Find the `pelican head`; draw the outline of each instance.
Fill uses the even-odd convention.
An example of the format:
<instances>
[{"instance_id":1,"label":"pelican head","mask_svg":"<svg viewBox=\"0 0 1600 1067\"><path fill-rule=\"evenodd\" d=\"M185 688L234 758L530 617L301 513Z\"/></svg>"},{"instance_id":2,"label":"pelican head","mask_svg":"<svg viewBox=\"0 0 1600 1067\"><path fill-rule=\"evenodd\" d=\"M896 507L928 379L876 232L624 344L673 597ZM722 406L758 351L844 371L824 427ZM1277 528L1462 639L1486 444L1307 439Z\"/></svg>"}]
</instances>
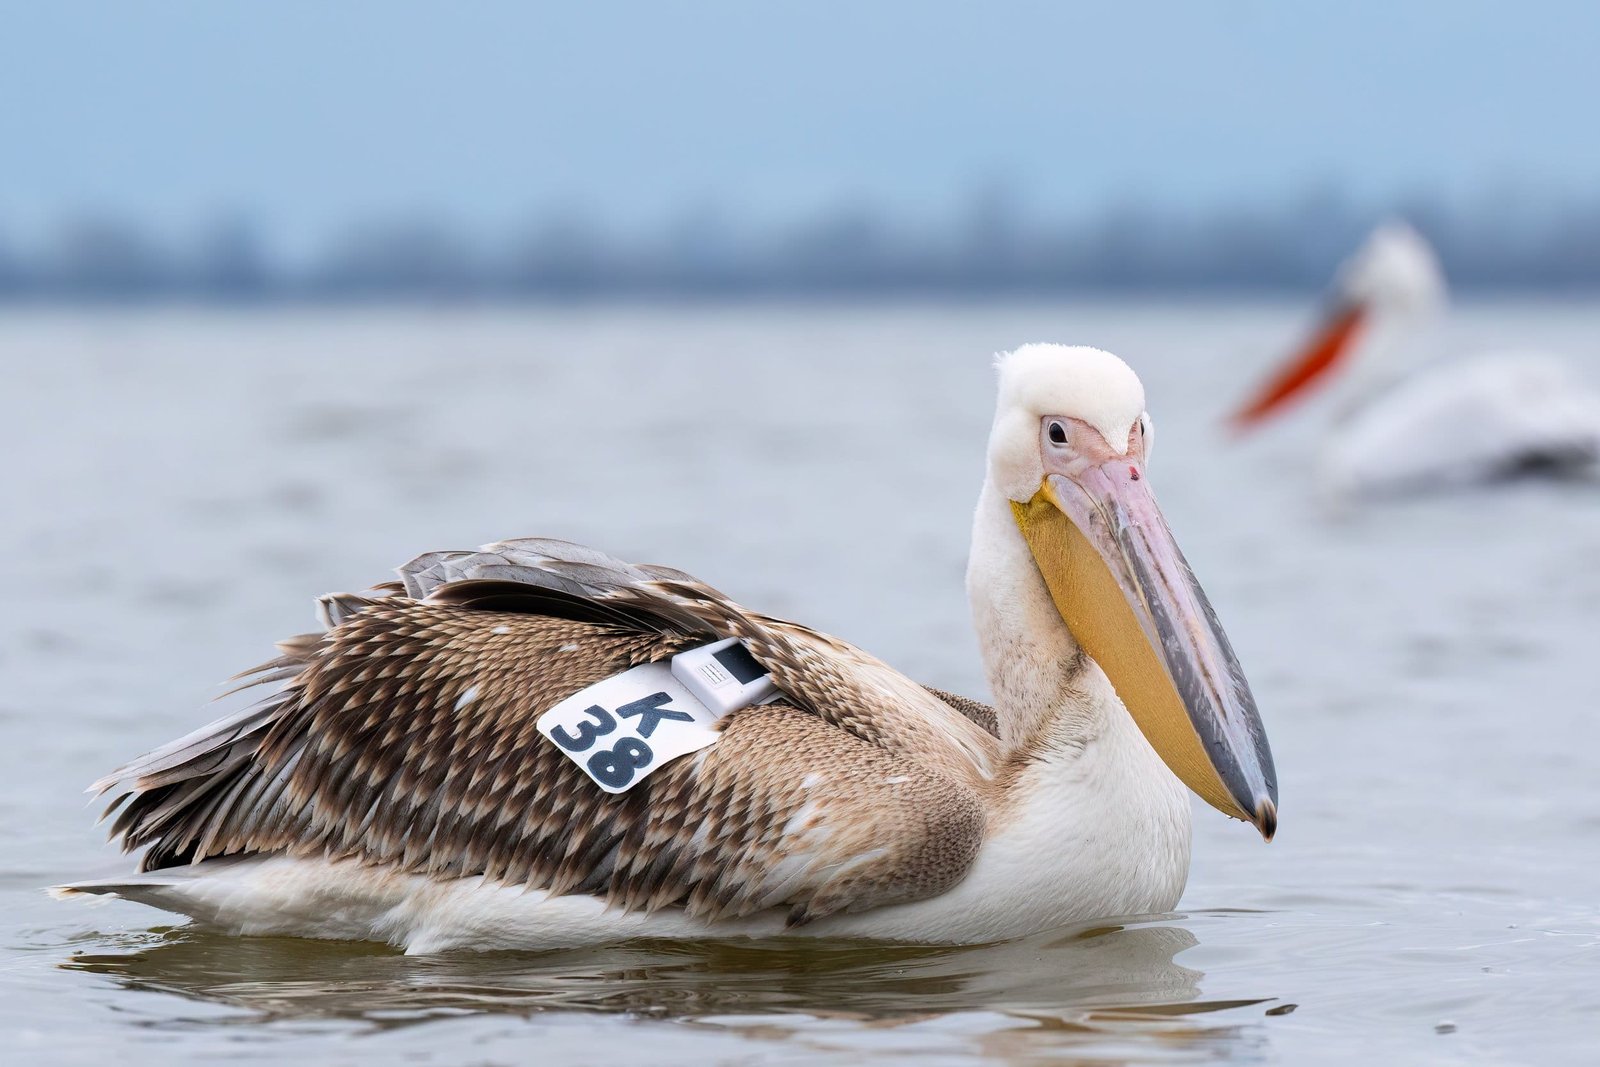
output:
<instances>
[{"instance_id":1,"label":"pelican head","mask_svg":"<svg viewBox=\"0 0 1600 1067\"><path fill-rule=\"evenodd\" d=\"M1268 743L1247 682L1215 614L1167 527L1145 475L1153 436L1141 382L1124 362L1107 352L1085 347L1031 344L1001 358L999 405L989 447L989 479L1005 497L1056 608L1078 646L1098 663L1153 749L1187 786L1223 813L1251 822L1269 839L1276 827L1276 778Z\"/></svg>"},{"instance_id":2,"label":"pelican head","mask_svg":"<svg viewBox=\"0 0 1600 1067\"><path fill-rule=\"evenodd\" d=\"M1438 260L1425 238L1404 222L1392 221L1379 226L1338 270L1325 307L1311 333L1229 419L1235 431L1249 430L1343 376L1347 378L1358 364L1374 364L1378 354L1405 351L1392 342L1433 317L1446 301L1446 285Z\"/></svg>"},{"instance_id":3,"label":"pelican head","mask_svg":"<svg viewBox=\"0 0 1600 1067\"><path fill-rule=\"evenodd\" d=\"M1391 220L1375 229L1357 251L1341 265L1334 283L1334 302L1362 305L1375 311L1412 314L1433 312L1444 301L1446 289L1443 274L1436 255L1426 239L1407 223Z\"/></svg>"}]
</instances>

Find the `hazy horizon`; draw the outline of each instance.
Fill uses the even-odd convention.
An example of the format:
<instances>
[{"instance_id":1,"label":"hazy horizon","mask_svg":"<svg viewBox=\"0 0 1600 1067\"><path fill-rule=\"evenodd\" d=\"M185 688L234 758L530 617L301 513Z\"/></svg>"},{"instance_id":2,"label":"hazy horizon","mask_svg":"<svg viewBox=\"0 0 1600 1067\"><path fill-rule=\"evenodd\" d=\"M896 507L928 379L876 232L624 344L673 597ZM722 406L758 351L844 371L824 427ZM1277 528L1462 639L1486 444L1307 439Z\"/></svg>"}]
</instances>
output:
<instances>
[{"instance_id":1,"label":"hazy horizon","mask_svg":"<svg viewBox=\"0 0 1600 1067\"><path fill-rule=\"evenodd\" d=\"M1564 0L1509 14L1494 4L1444 2L1281 7L1264 3L1091 5L906 3L868 5L606 4L282 4L268 8L190 3L30 5L12 9L0 51L0 86L14 105L0 112L0 236L26 244L71 218L103 213L163 232L192 231L219 217L247 217L289 254L305 254L354 221L376 217L439 217L470 234L570 211L626 231L665 226L696 207L757 228L866 203L916 223L953 215L979 190L997 188L1032 215L1071 222L1137 203L1175 212L1217 211L1322 189L1360 208L1416 198L1476 213L1535 212L1600 185L1600 139L1578 135L1600 83L1590 46L1600 35L1600 7Z\"/></svg>"}]
</instances>

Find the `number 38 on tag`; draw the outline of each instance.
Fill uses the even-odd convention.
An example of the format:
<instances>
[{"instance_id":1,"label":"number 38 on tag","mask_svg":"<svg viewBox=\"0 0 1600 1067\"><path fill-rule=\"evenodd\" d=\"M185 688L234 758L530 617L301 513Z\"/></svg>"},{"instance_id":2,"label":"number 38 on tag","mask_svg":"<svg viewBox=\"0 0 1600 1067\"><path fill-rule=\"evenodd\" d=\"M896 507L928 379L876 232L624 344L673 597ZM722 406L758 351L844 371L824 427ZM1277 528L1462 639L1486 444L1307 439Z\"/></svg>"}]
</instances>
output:
<instances>
[{"instance_id":1,"label":"number 38 on tag","mask_svg":"<svg viewBox=\"0 0 1600 1067\"><path fill-rule=\"evenodd\" d=\"M772 696L776 691L771 679L737 640L726 640L681 653L670 662L647 663L591 685L557 704L539 718L536 728L581 767L604 791L615 794L626 791L663 763L715 743L721 735L714 725L724 714Z\"/></svg>"}]
</instances>

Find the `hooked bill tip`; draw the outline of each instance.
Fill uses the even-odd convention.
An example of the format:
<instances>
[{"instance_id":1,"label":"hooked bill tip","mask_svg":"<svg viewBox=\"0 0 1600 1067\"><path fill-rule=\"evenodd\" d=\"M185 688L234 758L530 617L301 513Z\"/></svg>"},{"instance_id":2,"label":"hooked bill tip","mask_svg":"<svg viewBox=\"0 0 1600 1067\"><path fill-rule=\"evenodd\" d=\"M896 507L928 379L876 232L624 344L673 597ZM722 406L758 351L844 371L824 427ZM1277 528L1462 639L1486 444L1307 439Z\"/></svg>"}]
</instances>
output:
<instances>
[{"instance_id":1,"label":"hooked bill tip","mask_svg":"<svg viewBox=\"0 0 1600 1067\"><path fill-rule=\"evenodd\" d=\"M1256 806L1253 822L1261 833L1264 841L1269 842L1273 839L1277 825L1277 813L1276 806L1273 800L1269 798L1261 798Z\"/></svg>"}]
</instances>

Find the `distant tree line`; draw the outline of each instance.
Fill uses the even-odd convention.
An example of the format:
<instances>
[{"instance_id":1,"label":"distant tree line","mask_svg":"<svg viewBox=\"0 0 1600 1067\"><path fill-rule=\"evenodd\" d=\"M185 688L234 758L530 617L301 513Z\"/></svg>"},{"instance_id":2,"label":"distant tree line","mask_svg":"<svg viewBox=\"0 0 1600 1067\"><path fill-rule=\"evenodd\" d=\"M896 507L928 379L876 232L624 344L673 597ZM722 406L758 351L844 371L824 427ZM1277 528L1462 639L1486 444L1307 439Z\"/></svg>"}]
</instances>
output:
<instances>
[{"instance_id":1,"label":"distant tree line","mask_svg":"<svg viewBox=\"0 0 1600 1067\"><path fill-rule=\"evenodd\" d=\"M911 226L870 205L847 206L786 226L740 229L709 210L696 211L657 231L619 234L578 213L551 213L536 224L492 239L425 217L369 221L346 229L308 261L290 265L275 254L259 228L242 219L218 223L196 238L177 240L116 217L83 217L61 226L48 238L25 246L8 242L0 225L0 301L127 301L169 299L218 302L369 301L392 299L537 299L635 295L703 296L964 294L1057 295L1090 292L1308 291L1324 285L1337 264L1382 217L1404 216L1434 242L1453 284L1463 289L1584 290L1600 289L1600 201L1560 209L1495 201L1471 210L1424 202L1358 210L1329 195L1309 195L1289 203L1185 214L1128 205L1064 223L1030 217L1002 193L975 196L964 212L942 222Z\"/></svg>"}]
</instances>

